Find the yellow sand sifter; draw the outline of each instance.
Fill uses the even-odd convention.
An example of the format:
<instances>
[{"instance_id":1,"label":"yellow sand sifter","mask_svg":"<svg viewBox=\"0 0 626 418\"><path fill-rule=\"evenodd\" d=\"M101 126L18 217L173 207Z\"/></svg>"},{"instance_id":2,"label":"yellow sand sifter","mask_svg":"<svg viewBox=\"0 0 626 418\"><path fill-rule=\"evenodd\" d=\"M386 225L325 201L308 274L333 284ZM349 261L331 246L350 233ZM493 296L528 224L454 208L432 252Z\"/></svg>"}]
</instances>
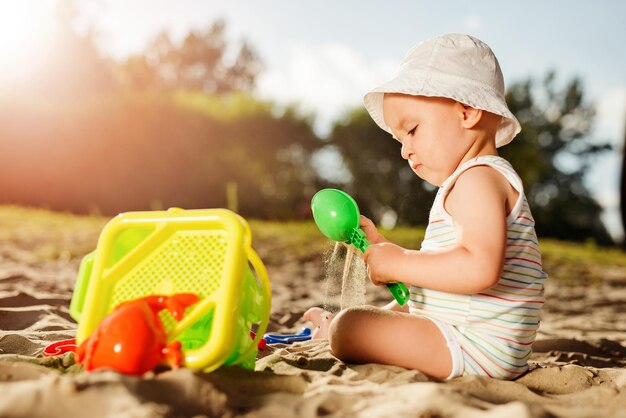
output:
<instances>
[{"instance_id":1,"label":"yellow sand sifter","mask_svg":"<svg viewBox=\"0 0 626 418\"><path fill-rule=\"evenodd\" d=\"M123 213L112 219L102 231L95 251L85 256L82 260L70 307L70 314L79 324L76 343L80 344L92 334L106 315L123 302L150 295L171 295L177 293L194 293L200 298L199 302L189 308L180 322L176 322L166 309L158 313L170 341L179 340L182 345L184 366L209 372L223 365L236 365L250 369L254 369L258 342L266 330L271 306L271 290L266 270L261 260L251 246L251 231L244 218L226 209L185 210L173 208L166 211L134 212ZM251 330L257 335L251 338Z\"/></svg>"}]
</instances>

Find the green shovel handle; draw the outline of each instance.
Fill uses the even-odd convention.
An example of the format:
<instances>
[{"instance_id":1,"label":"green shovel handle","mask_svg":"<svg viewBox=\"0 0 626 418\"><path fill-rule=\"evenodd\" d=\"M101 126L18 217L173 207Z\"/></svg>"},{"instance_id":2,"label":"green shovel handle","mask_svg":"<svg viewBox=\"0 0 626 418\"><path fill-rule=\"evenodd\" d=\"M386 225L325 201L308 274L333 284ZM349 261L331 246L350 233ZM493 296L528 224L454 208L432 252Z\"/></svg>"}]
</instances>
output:
<instances>
[{"instance_id":1,"label":"green shovel handle","mask_svg":"<svg viewBox=\"0 0 626 418\"><path fill-rule=\"evenodd\" d=\"M397 283L387 283L387 287L390 292L394 298L400 306L404 306L410 296L410 292L404 283L399 282Z\"/></svg>"},{"instance_id":2,"label":"green shovel handle","mask_svg":"<svg viewBox=\"0 0 626 418\"><path fill-rule=\"evenodd\" d=\"M388 289L395 299L400 306L404 306L409 298L410 297L410 293L407 287L404 283L399 282L397 283L387 283L386 285ZM364 232L360 228L356 228L351 235L350 239L347 243L352 245L364 253L367 248L370 244L367 240Z\"/></svg>"}]
</instances>

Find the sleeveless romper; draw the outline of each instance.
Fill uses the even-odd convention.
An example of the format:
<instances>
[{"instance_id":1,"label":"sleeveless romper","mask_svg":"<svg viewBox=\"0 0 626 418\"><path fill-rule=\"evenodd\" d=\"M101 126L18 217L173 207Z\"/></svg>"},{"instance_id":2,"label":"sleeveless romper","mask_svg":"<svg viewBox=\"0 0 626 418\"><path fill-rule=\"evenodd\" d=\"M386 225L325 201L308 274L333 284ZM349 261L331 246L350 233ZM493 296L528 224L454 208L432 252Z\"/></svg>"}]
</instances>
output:
<instances>
[{"instance_id":1,"label":"sleeveless romper","mask_svg":"<svg viewBox=\"0 0 626 418\"><path fill-rule=\"evenodd\" d=\"M453 344L462 354L462 365L450 375L481 375L504 379L513 379L524 373L528 368L527 361L531 354L531 345L535 338L540 320L540 310L544 302L544 282L547 277L544 273L532 216L524 192L521 180L508 161L498 156L482 156L463 163L440 187L430 212L429 222L420 251L433 252L449 249L457 245L453 221L443 206L445 197L460 175L469 168L484 165L494 168L504 176L520 195L507 219L507 236L504 265L499 281L492 287L479 293L467 295L448 293L412 286L409 307L411 313L432 319L437 324L444 324L446 329L439 325L450 346L450 338L455 338Z\"/></svg>"}]
</instances>

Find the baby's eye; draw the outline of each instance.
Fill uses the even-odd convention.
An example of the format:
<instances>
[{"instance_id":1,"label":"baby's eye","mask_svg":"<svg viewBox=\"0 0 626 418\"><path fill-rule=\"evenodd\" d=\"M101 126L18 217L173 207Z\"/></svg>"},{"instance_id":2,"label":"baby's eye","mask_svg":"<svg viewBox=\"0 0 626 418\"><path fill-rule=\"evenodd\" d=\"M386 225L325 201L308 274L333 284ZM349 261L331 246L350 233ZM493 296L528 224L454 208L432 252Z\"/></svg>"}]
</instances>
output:
<instances>
[{"instance_id":1,"label":"baby's eye","mask_svg":"<svg viewBox=\"0 0 626 418\"><path fill-rule=\"evenodd\" d=\"M408 136L412 136L415 132L417 128L417 125L409 131L407 133Z\"/></svg>"}]
</instances>

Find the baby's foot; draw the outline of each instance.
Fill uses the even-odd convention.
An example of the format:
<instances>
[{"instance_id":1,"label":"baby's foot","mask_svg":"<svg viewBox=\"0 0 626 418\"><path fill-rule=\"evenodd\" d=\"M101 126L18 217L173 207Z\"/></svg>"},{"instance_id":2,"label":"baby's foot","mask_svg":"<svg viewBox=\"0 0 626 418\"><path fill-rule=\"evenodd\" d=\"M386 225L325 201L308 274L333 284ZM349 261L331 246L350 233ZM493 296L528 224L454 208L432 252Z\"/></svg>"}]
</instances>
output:
<instances>
[{"instance_id":1,"label":"baby's foot","mask_svg":"<svg viewBox=\"0 0 626 418\"><path fill-rule=\"evenodd\" d=\"M303 316L304 319L313 323L314 327L312 331L312 339L327 339L329 330L330 324L335 315L318 307L313 307L306 311Z\"/></svg>"}]
</instances>

